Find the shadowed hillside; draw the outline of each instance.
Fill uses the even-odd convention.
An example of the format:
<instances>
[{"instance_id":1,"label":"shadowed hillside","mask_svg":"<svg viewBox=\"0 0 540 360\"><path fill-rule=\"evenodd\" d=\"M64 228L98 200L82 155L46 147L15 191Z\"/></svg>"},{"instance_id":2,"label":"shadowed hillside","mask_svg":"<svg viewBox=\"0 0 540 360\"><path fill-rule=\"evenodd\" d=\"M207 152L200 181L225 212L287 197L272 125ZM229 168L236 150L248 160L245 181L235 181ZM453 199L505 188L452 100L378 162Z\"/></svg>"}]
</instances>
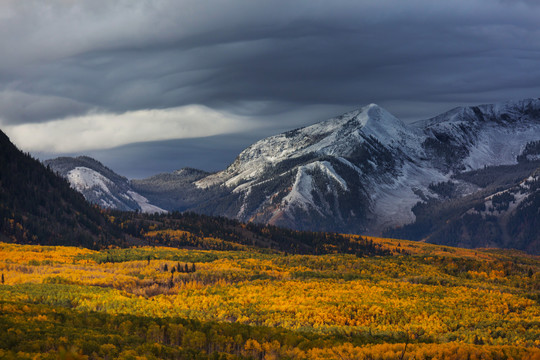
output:
<instances>
[{"instance_id":1,"label":"shadowed hillside","mask_svg":"<svg viewBox=\"0 0 540 360\"><path fill-rule=\"evenodd\" d=\"M21 243L30 243L46 245L81 245L87 247L97 247L116 242L121 235L101 214L100 209L87 203L83 196L71 188L68 182L43 166L39 161L22 152L15 147L4 133L0 131L0 237L7 241Z\"/></svg>"}]
</instances>

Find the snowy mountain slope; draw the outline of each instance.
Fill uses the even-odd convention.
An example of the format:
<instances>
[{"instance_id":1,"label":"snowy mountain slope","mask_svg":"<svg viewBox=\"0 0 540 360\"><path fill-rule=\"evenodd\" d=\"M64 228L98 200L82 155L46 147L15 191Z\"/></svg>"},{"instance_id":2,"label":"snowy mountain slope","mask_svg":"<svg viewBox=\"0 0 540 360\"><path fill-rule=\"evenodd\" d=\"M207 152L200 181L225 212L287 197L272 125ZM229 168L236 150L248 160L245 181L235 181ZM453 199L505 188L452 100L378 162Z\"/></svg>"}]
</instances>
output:
<instances>
[{"instance_id":1,"label":"snowy mountain slope","mask_svg":"<svg viewBox=\"0 0 540 360\"><path fill-rule=\"evenodd\" d=\"M412 126L423 130L427 137L423 145L429 155L440 158L439 167L460 171L474 170L486 166L495 166L505 164L517 164L516 158L528 142L538 140L540 128L540 99L529 99L514 102L461 108L457 108L433 118L412 124Z\"/></svg>"},{"instance_id":2,"label":"snowy mountain slope","mask_svg":"<svg viewBox=\"0 0 540 360\"><path fill-rule=\"evenodd\" d=\"M475 185L452 177L456 174L488 166L517 163L517 158L528 142L540 139L540 100L531 99L517 102L455 109L434 118L407 125L376 105L371 105L326 121L264 139L246 148L226 170L204 177L194 183L199 189L212 190L220 195L193 207L196 211L233 217L246 221L265 222L302 229L314 229L379 233L384 229L414 222L417 217L412 210L417 203L441 197L429 186L452 180L457 190L454 196L461 197L480 189Z\"/></svg>"},{"instance_id":3,"label":"snowy mountain slope","mask_svg":"<svg viewBox=\"0 0 540 360\"><path fill-rule=\"evenodd\" d=\"M413 200L402 200L403 206L396 207L395 196L402 196L405 190L399 183L417 182L425 190L432 179L446 179L441 171L430 171L431 180L424 181L425 172L418 170L425 153L421 145L422 132L405 124L377 105L372 104L363 108L317 124L278 135L259 141L243 151L232 165L224 171L206 177L194 183L201 189L216 187L228 190L226 198L229 203L226 209L214 200L209 207L201 206L195 209L207 212L213 208L245 221L259 221L301 228L312 228L312 220L305 221L300 219L313 219L326 230L351 229L351 223L355 231L368 231L372 225L368 226L368 217L385 202L394 204L382 208L392 219L391 224L414 219L409 207L418 201L415 193L404 194ZM406 162L413 165L414 170L403 166ZM279 184L286 185L272 191Z\"/></svg>"},{"instance_id":4,"label":"snowy mountain slope","mask_svg":"<svg viewBox=\"0 0 540 360\"><path fill-rule=\"evenodd\" d=\"M64 177L69 181L72 187L83 194L87 200L106 208L112 208L131 211L138 210L149 213L160 212L164 212L164 210L149 203L147 199L133 190L130 185L127 179L115 173L97 161L91 158L82 156L75 158L63 157L45 161L44 164Z\"/></svg>"},{"instance_id":5,"label":"snowy mountain slope","mask_svg":"<svg viewBox=\"0 0 540 360\"><path fill-rule=\"evenodd\" d=\"M286 160L312 156L321 156L325 155L335 157L341 156L346 158L361 150L355 148L354 144L360 144L373 138L384 146L395 149L400 147L409 151L416 152L421 150L416 140L420 134L418 130L406 127L406 125L386 111L374 104L372 104L363 108L320 123L267 138L256 143L241 152L235 162L224 171L214 174L196 182L197 187L203 188L224 183L228 186L233 186L256 178L261 175L268 169Z\"/></svg>"},{"instance_id":6,"label":"snowy mountain slope","mask_svg":"<svg viewBox=\"0 0 540 360\"><path fill-rule=\"evenodd\" d=\"M453 183L456 179L433 188L444 195L444 199L431 199L417 204L413 209L417 219L412 223L387 231L385 236L402 237L417 240L423 239L430 242L465 247L505 247L518 248L533 253L540 253L540 218L538 211L540 204L540 160L526 160L514 165L506 165L486 168L459 174L458 177L478 186L477 190L464 197L452 197Z\"/></svg>"}]
</instances>

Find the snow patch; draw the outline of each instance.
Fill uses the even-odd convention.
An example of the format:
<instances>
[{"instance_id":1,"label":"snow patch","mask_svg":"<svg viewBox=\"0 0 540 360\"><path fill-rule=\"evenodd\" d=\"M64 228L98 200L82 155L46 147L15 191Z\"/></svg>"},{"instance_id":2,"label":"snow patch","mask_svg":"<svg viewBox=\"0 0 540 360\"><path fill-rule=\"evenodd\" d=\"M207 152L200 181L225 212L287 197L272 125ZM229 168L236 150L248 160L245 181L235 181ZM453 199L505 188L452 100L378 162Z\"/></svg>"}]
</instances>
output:
<instances>
[{"instance_id":1,"label":"snow patch","mask_svg":"<svg viewBox=\"0 0 540 360\"><path fill-rule=\"evenodd\" d=\"M433 168L406 163L401 170L401 175L394 180L387 183L382 182L377 184L373 190L372 200L373 206L373 211L377 220L376 228L383 229L388 227L399 226L414 222L416 218L411 208L418 202L422 200L415 192L414 190L420 191L426 194L431 192L428 187L430 183L436 183L450 180L449 176L444 174Z\"/></svg>"},{"instance_id":2,"label":"snow patch","mask_svg":"<svg viewBox=\"0 0 540 360\"><path fill-rule=\"evenodd\" d=\"M138 204L142 212L147 213L167 213L167 211L163 209L149 203L148 199L141 195L133 191L127 191L127 192L132 199Z\"/></svg>"},{"instance_id":3,"label":"snow patch","mask_svg":"<svg viewBox=\"0 0 540 360\"><path fill-rule=\"evenodd\" d=\"M106 194L112 195L108 187L112 182L108 179L96 171L86 167L77 167L67 173L67 178L73 188L80 192L96 187L101 188Z\"/></svg>"},{"instance_id":4,"label":"snow patch","mask_svg":"<svg viewBox=\"0 0 540 360\"><path fill-rule=\"evenodd\" d=\"M287 206L296 205L307 211L310 206L315 209L317 208L313 201L313 196L312 198L311 192L313 189L313 180L311 176L305 171L305 167L299 167L296 174L295 181L289 194L282 199L282 205Z\"/></svg>"},{"instance_id":5,"label":"snow patch","mask_svg":"<svg viewBox=\"0 0 540 360\"><path fill-rule=\"evenodd\" d=\"M293 205L301 208L306 211L310 208L314 209L322 215L323 214L319 208L315 203L313 199L312 192L314 190L313 183L313 177L309 174L318 168L321 171L329 178L338 183L343 190L348 191L348 187L346 182L335 170L329 162L325 161L319 162L315 162L299 167L296 174L295 181L289 194L282 199L281 205L289 208Z\"/></svg>"},{"instance_id":6,"label":"snow patch","mask_svg":"<svg viewBox=\"0 0 540 360\"><path fill-rule=\"evenodd\" d=\"M237 215L237 218L241 219L244 214L246 209L246 201L251 193L251 187L248 187L245 192L242 204ZM237 189L236 188L234 192L236 192Z\"/></svg>"},{"instance_id":7,"label":"snow patch","mask_svg":"<svg viewBox=\"0 0 540 360\"><path fill-rule=\"evenodd\" d=\"M470 151L469 155L464 161L464 165L471 170L478 169L487 166L508 165L517 163L517 156L521 154L527 142L540 140L540 126L535 124L529 126L514 128L506 128L499 126L489 126L483 130L476 144Z\"/></svg>"},{"instance_id":8,"label":"snow patch","mask_svg":"<svg viewBox=\"0 0 540 360\"><path fill-rule=\"evenodd\" d=\"M315 162L305 166L305 168L312 170L316 169L317 168L323 172L328 177L333 179L341 186L343 190L348 191L348 189L347 182L338 174L337 173L331 164L327 161L321 161L323 162L316 161L318 162Z\"/></svg>"}]
</instances>

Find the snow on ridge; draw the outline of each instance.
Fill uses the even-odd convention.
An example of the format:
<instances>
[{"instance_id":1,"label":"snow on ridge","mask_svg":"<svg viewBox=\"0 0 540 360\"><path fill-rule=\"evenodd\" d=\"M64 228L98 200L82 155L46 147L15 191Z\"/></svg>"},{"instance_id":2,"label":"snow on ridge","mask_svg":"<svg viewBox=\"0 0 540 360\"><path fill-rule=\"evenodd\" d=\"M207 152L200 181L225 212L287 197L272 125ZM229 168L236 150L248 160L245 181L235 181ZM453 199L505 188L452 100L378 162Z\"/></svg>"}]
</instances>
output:
<instances>
[{"instance_id":1,"label":"snow on ridge","mask_svg":"<svg viewBox=\"0 0 540 360\"><path fill-rule=\"evenodd\" d=\"M66 176L69 182L74 189L82 193L89 190L93 191L96 198L100 198L99 202L101 206L109 208L116 208L119 204L124 204L118 197L113 194L109 187L115 184L112 181L95 170L82 166L80 167L76 167L68 172ZM152 213L158 212L161 213L166 211L149 203L147 199L141 195L133 191L127 191L127 193L117 193L118 195L127 200L131 200L135 201L143 212Z\"/></svg>"},{"instance_id":2,"label":"snow on ridge","mask_svg":"<svg viewBox=\"0 0 540 360\"><path fill-rule=\"evenodd\" d=\"M348 160L342 157L338 157L337 160L341 161L340 162L353 169L359 174L357 175L363 175L363 171L357 166L352 163Z\"/></svg>"},{"instance_id":3,"label":"snow on ridge","mask_svg":"<svg viewBox=\"0 0 540 360\"><path fill-rule=\"evenodd\" d=\"M345 113L340 116L332 118L295 130L305 136L314 136L328 134L332 133L353 119L358 117L359 115L368 110L369 106L365 106L365 107Z\"/></svg>"},{"instance_id":4,"label":"snow on ridge","mask_svg":"<svg viewBox=\"0 0 540 360\"><path fill-rule=\"evenodd\" d=\"M108 179L96 171L86 167L77 167L67 173L67 177L70 183L76 190L80 192L96 187L100 188L108 194L112 196L112 194L108 187L112 182Z\"/></svg>"},{"instance_id":5,"label":"snow on ridge","mask_svg":"<svg viewBox=\"0 0 540 360\"><path fill-rule=\"evenodd\" d=\"M237 218L239 218L239 219L244 215L246 208L246 200L251 193L252 188L250 187L248 187L245 192L244 195L244 200L237 214ZM237 190L236 188L235 191Z\"/></svg>"},{"instance_id":6,"label":"snow on ridge","mask_svg":"<svg viewBox=\"0 0 540 360\"><path fill-rule=\"evenodd\" d=\"M540 124L534 124L533 126L518 128L503 128L492 126L486 128L481 134L475 146L470 149L469 155L464 161L464 165L471 170L478 169L486 166L509 165L517 163L517 156L521 154L526 144L531 141L536 141L540 140Z\"/></svg>"},{"instance_id":7,"label":"snow on ridge","mask_svg":"<svg viewBox=\"0 0 540 360\"><path fill-rule=\"evenodd\" d=\"M311 176L306 172L304 167L299 167L296 174L295 181L290 192L282 200L281 204L286 207L290 207L292 205L296 205L307 211L308 209L308 205L314 209L320 212L314 202L312 197L311 192L313 188L313 180Z\"/></svg>"},{"instance_id":8,"label":"snow on ridge","mask_svg":"<svg viewBox=\"0 0 540 360\"><path fill-rule=\"evenodd\" d=\"M223 171L222 171L215 174L212 174L197 181L194 184L197 188L202 189L206 189L219 184L223 182L226 177L223 173L225 172Z\"/></svg>"},{"instance_id":9,"label":"snow on ridge","mask_svg":"<svg viewBox=\"0 0 540 360\"><path fill-rule=\"evenodd\" d=\"M307 169L308 167L311 171L312 170L316 167L322 171L328 177L333 179L341 186L343 190L347 191L349 190L346 181L338 174L337 173L331 164L327 161L317 161L306 166Z\"/></svg>"},{"instance_id":10,"label":"snow on ridge","mask_svg":"<svg viewBox=\"0 0 540 360\"><path fill-rule=\"evenodd\" d=\"M434 117L427 119L418 120L410 124L412 127L424 129L444 123L468 122L465 118L466 115L474 115L474 108L478 109L484 115L496 116L498 117L504 114L510 114L522 112L526 108L533 108L540 111L540 99L531 98L522 100L502 102L491 104L483 104L475 106L457 107Z\"/></svg>"},{"instance_id":11,"label":"snow on ridge","mask_svg":"<svg viewBox=\"0 0 540 360\"><path fill-rule=\"evenodd\" d=\"M419 135L416 130L408 129L406 125L388 112L377 105L372 104L344 114L312 125L265 138L253 144L241 152L233 164L223 171L210 175L199 180L194 183L196 187L203 189L218 185L224 185L228 187L234 187L243 182L254 180L263 173L266 168L287 159L295 158L312 153L339 156L347 154L353 143L359 143L364 141L366 137L373 136L385 144L392 144L396 147L401 146L416 150L420 147L420 143L410 140ZM343 127L351 122L352 127ZM401 145L399 139L406 140Z\"/></svg>"},{"instance_id":12,"label":"snow on ridge","mask_svg":"<svg viewBox=\"0 0 540 360\"><path fill-rule=\"evenodd\" d=\"M281 205L287 209L291 209L291 206L297 206L308 212L309 208L317 211L320 215L324 215L314 201L312 194L311 194L314 189L313 182L313 178L310 174L313 170L318 169L322 171L327 177L333 179L346 191L348 191L348 187L346 181L339 175L337 173L329 162L325 161L321 162L317 161L306 165L300 166L297 170L294 183L290 192L281 200Z\"/></svg>"}]
</instances>

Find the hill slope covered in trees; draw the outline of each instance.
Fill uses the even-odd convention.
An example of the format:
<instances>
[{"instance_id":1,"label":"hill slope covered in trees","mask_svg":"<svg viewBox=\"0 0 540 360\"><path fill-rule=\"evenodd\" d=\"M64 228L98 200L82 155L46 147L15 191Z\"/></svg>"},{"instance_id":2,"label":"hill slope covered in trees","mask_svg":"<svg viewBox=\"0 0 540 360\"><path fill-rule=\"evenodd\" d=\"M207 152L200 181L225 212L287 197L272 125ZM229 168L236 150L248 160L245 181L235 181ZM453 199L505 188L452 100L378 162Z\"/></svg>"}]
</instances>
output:
<instances>
[{"instance_id":1,"label":"hill slope covered in trees","mask_svg":"<svg viewBox=\"0 0 540 360\"><path fill-rule=\"evenodd\" d=\"M95 247L117 242L123 236L104 217L98 207L90 205L81 194L71 188L68 182L43 166L39 161L23 153L14 146L6 135L0 131L0 236L5 240L21 243L29 243L45 245L82 245L88 247Z\"/></svg>"}]
</instances>

